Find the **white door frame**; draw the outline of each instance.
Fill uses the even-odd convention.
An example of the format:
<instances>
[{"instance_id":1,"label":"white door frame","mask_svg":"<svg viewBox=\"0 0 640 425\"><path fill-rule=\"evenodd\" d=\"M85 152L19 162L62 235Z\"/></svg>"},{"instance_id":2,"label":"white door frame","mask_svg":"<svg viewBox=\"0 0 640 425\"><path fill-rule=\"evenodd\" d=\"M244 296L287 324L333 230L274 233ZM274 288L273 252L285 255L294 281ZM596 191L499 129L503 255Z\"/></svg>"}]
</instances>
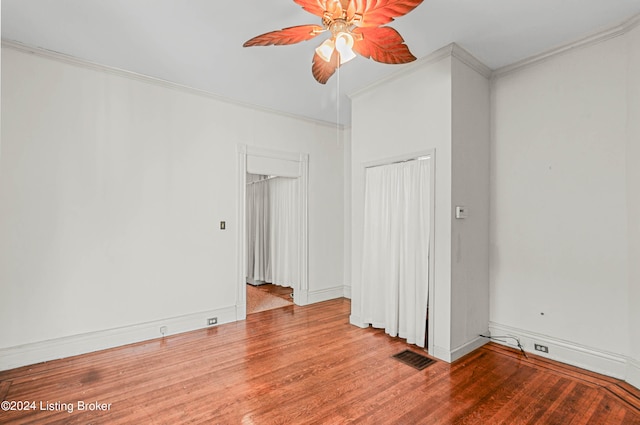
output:
<instances>
[{"instance_id":1,"label":"white door frame","mask_svg":"<svg viewBox=\"0 0 640 425\"><path fill-rule=\"evenodd\" d=\"M435 201L435 194L436 188L435 181L436 175L435 171L436 165L436 153L435 148L423 151L415 152L368 162L362 164L361 172L363 176L363 191L366 184L366 170L367 168L408 161L424 157L429 157L430 161L430 226L429 247L428 300L428 309L429 319L427 325L428 336L427 345L427 349L429 353L434 353L435 311L436 307L435 300L435 292L436 288L435 281ZM362 311L359 316L362 317Z\"/></svg>"},{"instance_id":2,"label":"white door frame","mask_svg":"<svg viewBox=\"0 0 640 425\"><path fill-rule=\"evenodd\" d=\"M246 265L247 257L246 234L246 175L248 171L248 161L252 159L261 160L267 164L276 164L280 161L285 161L289 165L294 164L295 175L287 175L287 177L299 177L300 211L299 253L300 263L299 271L300 275L298 280L294 285L294 304L299 305L308 305L308 281L308 168L309 158L308 154L287 152L255 147L242 144L238 144L238 220L237 285L236 308L236 320L246 320ZM260 174L279 174L276 172L264 171Z\"/></svg>"}]
</instances>

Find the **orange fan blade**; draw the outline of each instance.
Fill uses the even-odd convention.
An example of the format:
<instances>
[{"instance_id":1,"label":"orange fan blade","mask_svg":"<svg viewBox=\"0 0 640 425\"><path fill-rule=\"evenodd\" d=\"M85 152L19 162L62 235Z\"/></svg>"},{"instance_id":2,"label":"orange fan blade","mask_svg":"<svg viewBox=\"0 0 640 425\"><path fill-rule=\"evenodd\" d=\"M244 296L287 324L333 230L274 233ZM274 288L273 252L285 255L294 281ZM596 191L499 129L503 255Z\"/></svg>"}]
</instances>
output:
<instances>
[{"instance_id":1,"label":"orange fan blade","mask_svg":"<svg viewBox=\"0 0 640 425\"><path fill-rule=\"evenodd\" d=\"M306 11L322 18L326 9L326 0L292 0L297 4L301 6Z\"/></svg>"},{"instance_id":2,"label":"orange fan blade","mask_svg":"<svg viewBox=\"0 0 640 425\"><path fill-rule=\"evenodd\" d=\"M325 85L329 78L334 74L336 70L340 65L339 53L334 50L331 57L329 62L324 60L316 53L314 54L312 68L312 72L314 77L318 82Z\"/></svg>"},{"instance_id":3,"label":"orange fan blade","mask_svg":"<svg viewBox=\"0 0 640 425\"><path fill-rule=\"evenodd\" d=\"M353 33L362 35L362 37L355 37L353 50L364 57L373 59L378 62L390 64L401 64L410 62L416 60L416 57L410 52L408 47L399 33L394 29L390 27L376 27L372 28L356 28Z\"/></svg>"},{"instance_id":4,"label":"orange fan blade","mask_svg":"<svg viewBox=\"0 0 640 425\"><path fill-rule=\"evenodd\" d=\"M247 41L243 45L243 47L277 45L285 45L294 44L314 38L319 34L324 31L323 27L316 25L301 25L270 32L257 36Z\"/></svg>"},{"instance_id":5,"label":"orange fan blade","mask_svg":"<svg viewBox=\"0 0 640 425\"><path fill-rule=\"evenodd\" d=\"M395 17L400 17L410 12L423 2L423 0L368 0L366 6L363 19L360 26L365 27L373 27L383 25L393 21Z\"/></svg>"},{"instance_id":6,"label":"orange fan blade","mask_svg":"<svg viewBox=\"0 0 640 425\"><path fill-rule=\"evenodd\" d=\"M347 16L349 19L353 18L355 14L358 14L363 15L366 5L366 0L349 0L348 6L344 9L347 10Z\"/></svg>"}]
</instances>

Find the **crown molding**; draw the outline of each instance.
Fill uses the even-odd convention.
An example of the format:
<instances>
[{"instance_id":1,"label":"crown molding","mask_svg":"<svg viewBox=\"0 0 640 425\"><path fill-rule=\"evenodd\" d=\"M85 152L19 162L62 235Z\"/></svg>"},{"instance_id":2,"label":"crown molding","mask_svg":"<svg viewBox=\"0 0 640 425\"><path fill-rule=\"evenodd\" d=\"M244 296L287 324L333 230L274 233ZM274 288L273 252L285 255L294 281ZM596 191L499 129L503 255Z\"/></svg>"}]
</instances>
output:
<instances>
[{"instance_id":1,"label":"crown molding","mask_svg":"<svg viewBox=\"0 0 640 425\"><path fill-rule=\"evenodd\" d=\"M640 25L640 13L613 27L604 30L559 46L543 52L494 70L491 78L496 79L526 68L533 66L551 59L555 57L572 51L576 49L592 46L599 43L624 35Z\"/></svg>"},{"instance_id":2,"label":"crown molding","mask_svg":"<svg viewBox=\"0 0 640 425\"><path fill-rule=\"evenodd\" d=\"M375 88L413 73L441 60L451 56L453 43L437 50L428 55L406 65L401 69L370 84L351 93L346 95L351 99L355 98Z\"/></svg>"},{"instance_id":3,"label":"crown molding","mask_svg":"<svg viewBox=\"0 0 640 425\"><path fill-rule=\"evenodd\" d=\"M240 101L203 90L162 79L134 72L93 62L62 53L9 40L3 39L1 43L2 48L7 48L29 54L79 67L122 77L190 94L246 108L299 120L335 129L344 130L344 125L284 112L254 104Z\"/></svg>"},{"instance_id":4,"label":"crown molding","mask_svg":"<svg viewBox=\"0 0 640 425\"><path fill-rule=\"evenodd\" d=\"M481 75L488 79L492 77L493 72L491 68L490 68L478 59L465 49L456 43L451 43L451 55L465 64Z\"/></svg>"},{"instance_id":5,"label":"crown molding","mask_svg":"<svg viewBox=\"0 0 640 425\"><path fill-rule=\"evenodd\" d=\"M451 43L433 52L428 55L406 65L400 70L393 73L349 94L348 97L352 99L374 88L399 79L405 76L418 71L448 57L453 57L459 60L487 79L491 78L492 70L487 66L462 47L455 43Z\"/></svg>"}]
</instances>

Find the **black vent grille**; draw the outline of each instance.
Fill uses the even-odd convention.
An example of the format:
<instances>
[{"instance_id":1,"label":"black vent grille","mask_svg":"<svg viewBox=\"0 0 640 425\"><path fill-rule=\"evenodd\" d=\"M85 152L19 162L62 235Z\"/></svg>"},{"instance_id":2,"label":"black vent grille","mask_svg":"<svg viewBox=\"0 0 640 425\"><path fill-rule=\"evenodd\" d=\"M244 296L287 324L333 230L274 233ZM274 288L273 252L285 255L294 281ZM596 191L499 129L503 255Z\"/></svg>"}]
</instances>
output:
<instances>
[{"instance_id":1,"label":"black vent grille","mask_svg":"<svg viewBox=\"0 0 640 425\"><path fill-rule=\"evenodd\" d=\"M422 370L436 361L425 356L410 350L406 350L392 356L394 358L418 370Z\"/></svg>"}]
</instances>

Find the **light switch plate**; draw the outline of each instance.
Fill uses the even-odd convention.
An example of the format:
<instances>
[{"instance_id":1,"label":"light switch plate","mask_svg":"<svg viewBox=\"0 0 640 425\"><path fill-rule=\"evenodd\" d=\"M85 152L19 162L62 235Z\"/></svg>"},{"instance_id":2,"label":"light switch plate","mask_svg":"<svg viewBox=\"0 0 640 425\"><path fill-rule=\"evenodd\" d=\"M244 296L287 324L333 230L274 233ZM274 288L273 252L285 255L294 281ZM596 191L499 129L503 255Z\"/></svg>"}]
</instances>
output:
<instances>
[{"instance_id":1,"label":"light switch plate","mask_svg":"<svg viewBox=\"0 0 640 425\"><path fill-rule=\"evenodd\" d=\"M466 207L462 206L456 206L456 218L459 219L463 219L468 217L468 211Z\"/></svg>"}]
</instances>

